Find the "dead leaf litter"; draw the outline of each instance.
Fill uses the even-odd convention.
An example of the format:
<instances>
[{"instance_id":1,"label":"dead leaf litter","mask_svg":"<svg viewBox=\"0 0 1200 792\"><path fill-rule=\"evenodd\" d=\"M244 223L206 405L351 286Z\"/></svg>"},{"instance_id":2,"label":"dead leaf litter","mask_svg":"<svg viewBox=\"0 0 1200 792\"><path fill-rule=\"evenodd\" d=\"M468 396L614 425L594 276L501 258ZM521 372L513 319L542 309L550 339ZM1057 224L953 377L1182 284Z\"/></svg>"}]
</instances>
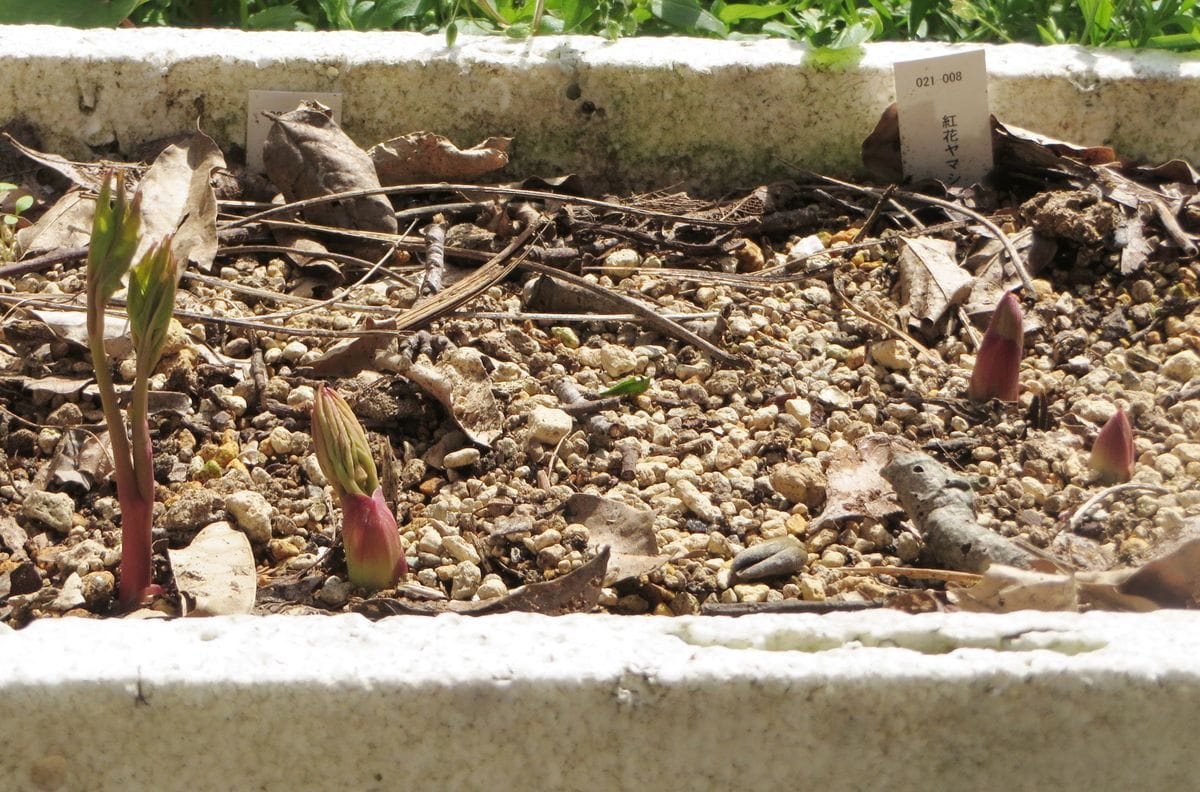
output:
<instances>
[{"instance_id":1,"label":"dead leaf litter","mask_svg":"<svg viewBox=\"0 0 1200 792\"><path fill-rule=\"evenodd\" d=\"M486 613L513 610L678 614L893 608L974 610L1195 607L1200 597L1194 535L1200 530L1200 203L1191 166L1131 167L1107 149L1074 147L994 123L998 173L990 186L877 189L810 174L716 201L668 191L620 197L583 196L578 178L480 185L508 163L507 138L464 149L431 132L405 133L364 152L316 105L275 116L264 157L273 186L240 171L201 133L164 142L150 164L119 164L130 186L143 186L147 227L170 234L187 264L166 352L150 385L156 480L154 580L163 591L139 616L243 612ZM15 241L24 257L0 264L0 460L0 621L18 627L43 616L114 616L121 521L107 457L108 440L84 348L82 263L99 170L6 138L1 179L19 184L38 200ZM336 386L371 433L385 495L398 515L411 573L397 589L367 593L346 583L337 511L312 449L308 412L320 384ZM965 394L981 332L1000 294L1017 288L1027 316L1019 402L975 404ZM1120 406L1134 423L1136 463L1132 485L1104 488L1087 464L1096 432ZM894 131L884 122L864 145L864 161L884 177L896 171ZM119 384L134 376L120 316L106 330Z\"/></svg>"}]
</instances>

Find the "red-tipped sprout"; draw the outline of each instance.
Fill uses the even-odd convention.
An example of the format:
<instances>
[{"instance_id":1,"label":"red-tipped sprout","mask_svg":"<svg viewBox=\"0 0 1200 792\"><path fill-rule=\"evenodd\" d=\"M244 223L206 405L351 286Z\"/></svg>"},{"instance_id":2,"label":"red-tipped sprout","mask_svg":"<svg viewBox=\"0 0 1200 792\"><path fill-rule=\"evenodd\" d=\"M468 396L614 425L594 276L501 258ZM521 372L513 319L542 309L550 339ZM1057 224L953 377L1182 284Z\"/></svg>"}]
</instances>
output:
<instances>
[{"instance_id":1,"label":"red-tipped sprout","mask_svg":"<svg viewBox=\"0 0 1200 792\"><path fill-rule=\"evenodd\" d=\"M974 402L983 402L995 398L1008 402L1017 401L1019 392L1019 374L1023 344L1023 314L1016 296L1009 291L1003 295L994 311L978 351L968 390L968 397Z\"/></svg>"},{"instance_id":2,"label":"red-tipped sprout","mask_svg":"<svg viewBox=\"0 0 1200 792\"><path fill-rule=\"evenodd\" d=\"M350 583L373 590L393 587L408 570L397 523L383 496L366 435L349 406L332 388L322 386L317 391L312 411L312 433L315 450L320 466L343 510L342 532Z\"/></svg>"},{"instance_id":3,"label":"red-tipped sprout","mask_svg":"<svg viewBox=\"0 0 1200 792\"><path fill-rule=\"evenodd\" d=\"M1092 447L1090 460L1091 466L1099 475L1101 480L1107 484L1124 483L1132 478L1134 463L1134 447L1132 427L1126 414L1120 406L1101 429Z\"/></svg>"},{"instance_id":4,"label":"red-tipped sprout","mask_svg":"<svg viewBox=\"0 0 1200 792\"><path fill-rule=\"evenodd\" d=\"M140 193L129 202L120 178L105 174L95 208L86 271L87 331L94 372L112 448L112 456L122 517L122 547L119 601L123 608L138 606L152 589L152 518L154 498L154 480L147 410L148 379L159 359L173 309L178 273L168 237L148 252L136 266L129 268L140 239ZM104 345L104 329L107 304L128 271L130 275L127 308L136 352L136 373L128 414L128 426L119 406Z\"/></svg>"}]
</instances>

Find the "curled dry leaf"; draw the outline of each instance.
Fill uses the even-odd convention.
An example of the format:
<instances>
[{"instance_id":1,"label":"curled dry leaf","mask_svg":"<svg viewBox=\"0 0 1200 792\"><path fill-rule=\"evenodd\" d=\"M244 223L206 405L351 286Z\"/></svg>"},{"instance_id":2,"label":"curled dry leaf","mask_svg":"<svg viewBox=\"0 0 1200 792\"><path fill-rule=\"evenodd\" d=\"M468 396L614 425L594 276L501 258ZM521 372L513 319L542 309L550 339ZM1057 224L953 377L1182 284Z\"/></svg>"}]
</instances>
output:
<instances>
[{"instance_id":1,"label":"curled dry leaf","mask_svg":"<svg viewBox=\"0 0 1200 792\"><path fill-rule=\"evenodd\" d=\"M174 234L171 249L181 266L209 270L217 250L216 220L217 203L211 184L213 170L226 167L224 158L215 142L202 132L197 132L184 142L167 146L155 160L141 181L138 188L142 195L142 234L134 260L138 260L153 245L169 234Z\"/></svg>"},{"instance_id":2,"label":"curled dry leaf","mask_svg":"<svg viewBox=\"0 0 1200 792\"><path fill-rule=\"evenodd\" d=\"M211 523L201 530L186 548L167 550L178 591L192 605L186 610L187 615L207 616L249 613L254 605L257 581L254 558L249 540L244 533L235 529L226 521Z\"/></svg>"},{"instance_id":3,"label":"curled dry leaf","mask_svg":"<svg viewBox=\"0 0 1200 792\"><path fill-rule=\"evenodd\" d=\"M902 511L891 485L883 477L880 472L887 463L891 453L892 437L882 434L872 434L863 438L854 447L846 446L833 451L828 464L826 489L827 493L825 509L810 523L810 532L815 532L839 520L848 518L871 517L878 519Z\"/></svg>"},{"instance_id":4,"label":"curled dry leaf","mask_svg":"<svg viewBox=\"0 0 1200 792\"><path fill-rule=\"evenodd\" d=\"M264 144L263 159L267 175L289 202L349 191L380 188L380 183L371 160L345 133L335 122L329 109L317 102L304 101L294 111L271 116L274 122ZM304 217L314 223L354 229L396 233L397 225L390 201L384 195L373 195L314 206L304 211Z\"/></svg>"},{"instance_id":5,"label":"curled dry leaf","mask_svg":"<svg viewBox=\"0 0 1200 792\"><path fill-rule=\"evenodd\" d=\"M984 571L979 582L971 586L963 586L953 583L947 584L947 593L951 602L964 611L1001 613L1023 610L1060 611L1077 611L1079 606L1074 579L1068 575L1036 571L994 563Z\"/></svg>"},{"instance_id":6,"label":"curled dry leaf","mask_svg":"<svg viewBox=\"0 0 1200 792\"><path fill-rule=\"evenodd\" d=\"M7 133L3 133L2 137L11 145L27 158L58 173L77 186L96 193L100 189L102 164L85 164L73 162L59 155L43 153L23 144Z\"/></svg>"},{"instance_id":7,"label":"curled dry leaf","mask_svg":"<svg viewBox=\"0 0 1200 792\"><path fill-rule=\"evenodd\" d=\"M605 579L605 585L642 575L666 562L669 558L659 554L653 526L654 511L638 509L616 500L588 493L576 493L569 497L563 506L564 516L569 523L579 523L589 528L590 544L596 547L608 546L612 553Z\"/></svg>"},{"instance_id":8,"label":"curled dry leaf","mask_svg":"<svg viewBox=\"0 0 1200 792\"><path fill-rule=\"evenodd\" d=\"M933 329L950 309L964 302L970 293L974 279L958 265L955 256L956 245L951 241L925 237L904 239L899 261L902 302L910 310L911 324L927 335L932 335Z\"/></svg>"},{"instance_id":9,"label":"curled dry leaf","mask_svg":"<svg viewBox=\"0 0 1200 792\"><path fill-rule=\"evenodd\" d=\"M87 244L90 238L94 212L94 198L82 190L71 190L66 193L33 224L17 231L17 241L25 256L39 255L53 250L78 248Z\"/></svg>"},{"instance_id":10,"label":"curled dry leaf","mask_svg":"<svg viewBox=\"0 0 1200 792\"><path fill-rule=\"evenodd\" d=\"M424 131L419 131L380 143L369 149L368 154L374 163L380 182L385 186L415 183L444 181L451 182L467 182L506 166L509 159L507 150L512 138L491 137L469 149L460 149L443 136Z\"/></svg>"},{"instance_id":11,"label":"curled dry leaf","mask_svg":"<svg viewBox=\"0 0 1200 792\"><path fill-rule=\"evenodd\" d=\"M481 353L474 349L463 347L446 351L435 364L430 363L427 356L421 356L400 373L442 404L458 426L464 431L472 442L487 447L502 433L504 413L494 396L490 378L483 364Z\"/></svg>"}]
</instances>

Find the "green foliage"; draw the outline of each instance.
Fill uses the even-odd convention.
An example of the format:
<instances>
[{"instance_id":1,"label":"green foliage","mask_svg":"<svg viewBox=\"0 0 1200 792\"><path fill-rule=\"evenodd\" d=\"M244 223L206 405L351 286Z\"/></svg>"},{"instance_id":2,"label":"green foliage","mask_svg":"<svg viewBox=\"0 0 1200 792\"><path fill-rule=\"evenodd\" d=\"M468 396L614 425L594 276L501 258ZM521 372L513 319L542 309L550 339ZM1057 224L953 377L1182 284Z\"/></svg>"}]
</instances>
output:
<instances>
[{"instance_id":1,"label":"green foliage","mask_svg":"<svg viewBox=\"0 0 1200 792\"><path fill-rule=\"evenodd\" d=\"M862 42L874 40L923 40L977 42L1072 43L1092 46L1157 48L1200 52L1200 0L839 0L763 0L755 2L716 0L109 0L101 3L94 0L0 0L0 22L54 22L79 26L115 25L127 16L138 25L223 26L249 29L348 30L403 30L442 34L451 46L460 33L489 33L521 38L537 33L593 34L608 37L677 34L739 39L782 37L809 44L818 62L832 64L857 56Z\"/></svg>"},{"instance_id":2,"label":"green foliage","mask_svg":"<svg viewBox=\"0 0 1200 792\"><path fill-rule=\"evenodd\" d=\"M34 199L32 195L27 194L21 196L14 201L10 210L0 212L0 261L5 263L14 261L18 258L20 253L15 236L15 227L20 221L20 215L33 205ZM18 185L6 182L0 182L0 205L4 204L8 195L20 189Z\"/></svg>"},{"instance_id":3,"label":"green foliage","mask_svg":"<svg viewBox=\"0 0 1200 792\"><path fill-rule=\"evenodd\" d=\"M127 293L127 310L139 368L144 367L147 372L152 371L160 359L174 307L178 276L176 263L170 249L172 238L168 236L149 250L138 264L130 269Z\"/></svg>"},{"instance_id":4,"label":"green foliage","mask_svg":"<svg viewBox=\"0 0 1200 792\"><path fill-rule=\"evenodd\" d=\"M112 27L124 20L140 5L147 0L106 0L102 2L95 0L0 0L0 24L53 24L81 28Z\"/></svg>"},{"instance_id":5,"label":"green foliage","mask_svg":"<svg viewBox=\"0 0 1200 792\"><path fill-rule=\"evenodd\" d=\"M600 397L605 397L623 395L638 395L647 391L651 383L651 378L646 376L634 376L625 379L600 392Z\"/></svg>"},{"instance_id":6,"label":"green foliage","mask_svg":"<svg viewBox=\"0 0 1200 792\"><path fill-rule=\"evenodd\" d=\"M140 238L141 215L140 210L140 192L129 202L121 177L117 176L113 179L105 178L96 203L86 269L89 296L94 293L102 304L107 302L120 286L121 280L129 269ZM115 199L112 181L116 182Z\"/></svg>"}]
</instances>

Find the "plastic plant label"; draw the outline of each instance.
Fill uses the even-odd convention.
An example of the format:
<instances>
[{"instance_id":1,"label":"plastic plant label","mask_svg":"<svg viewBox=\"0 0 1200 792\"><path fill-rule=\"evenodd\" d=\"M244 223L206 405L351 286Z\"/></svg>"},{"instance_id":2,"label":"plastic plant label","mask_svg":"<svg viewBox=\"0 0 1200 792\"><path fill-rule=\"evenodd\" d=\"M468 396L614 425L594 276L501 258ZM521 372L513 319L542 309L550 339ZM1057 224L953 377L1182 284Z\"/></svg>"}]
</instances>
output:
<instances>
[{"instance_id":1,"label":"plastic plant label","mask_svg":"<svg viewBox=\"0 0 1200 792\"><path fill-rule=\"evenodd\" d=\"M248 168L254 172L261 174L264 170L262 152L264 141L271 127L271 120L263 115L264 111L279 113L284 113L293 110L304 100L314 100L332 109L334 119L340 126L342 110L342 94L338 92L305 92L262 90L250 90L248 95L247 114L246 160Z\"/></svg>"},{"instance_id":2,"label":"plastic plant label","mask_svg":"<svg viewBox=\"0 0 1200 792\"><path fill-rule=\"evenodd\" d=\"M992 169L993 159L985 57L983 49L896 63L894 75L899 116L902 158L905 175L917 179L934 178L948 185L966 186L981 179Z\"/></svg>"}]
</instances>

